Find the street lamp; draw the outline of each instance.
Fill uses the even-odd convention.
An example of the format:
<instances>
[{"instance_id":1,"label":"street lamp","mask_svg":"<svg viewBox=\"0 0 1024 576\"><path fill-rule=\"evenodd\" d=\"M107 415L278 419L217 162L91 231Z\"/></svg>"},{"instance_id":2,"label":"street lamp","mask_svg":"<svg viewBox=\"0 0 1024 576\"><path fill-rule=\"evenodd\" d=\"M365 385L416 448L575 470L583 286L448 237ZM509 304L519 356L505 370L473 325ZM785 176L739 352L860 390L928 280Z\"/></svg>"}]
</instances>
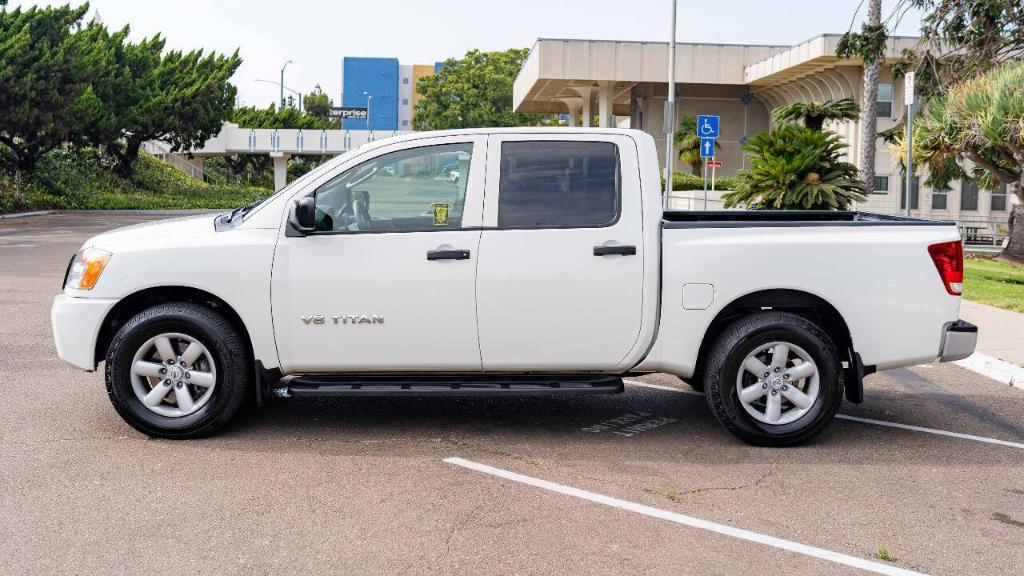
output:
<instances>
[{"instance_id":1,"label":"street lamp","mask_svg":"<svg viewBox=\"0 0 1024 576\"><path fill-rule=\"evenodd\" d=\"M280 107L283 108L285 107L284 89L284 73L286 68L288 64L292 63L292 60L287 60L282 67L280 73L280 83L279 81L280 89Z\"/></svg>"},{"instance_id":2,"label":"street lamp","mask_svg":"<svg viewBox=\"0 0 1024 576\"><path fill-rule=\"evenodd\" d=\"M371 109L372 95L365 91L364 90L363 95L367 97L367 111L366 128L368 132L370 129L370 121L371 117L370 115Z\"/></svg>"},{"instance_id":3,"label":"street lamp","mask_svg":"<svg viewBox=\"0 0 1024 576\"><path fill-rule=\"evenodd\" d=\"M258 82L269 83L275 85L281 86L285 90L290 92L296 95L298 103L299 103L298 108L301 113L302 107L303 95L302 93L284 85L281 85L278 81L274 81L263 79L253 79L254 82ZM282 101L283 99L283 92L282 94Z\"/></svg>"}]
</instances>

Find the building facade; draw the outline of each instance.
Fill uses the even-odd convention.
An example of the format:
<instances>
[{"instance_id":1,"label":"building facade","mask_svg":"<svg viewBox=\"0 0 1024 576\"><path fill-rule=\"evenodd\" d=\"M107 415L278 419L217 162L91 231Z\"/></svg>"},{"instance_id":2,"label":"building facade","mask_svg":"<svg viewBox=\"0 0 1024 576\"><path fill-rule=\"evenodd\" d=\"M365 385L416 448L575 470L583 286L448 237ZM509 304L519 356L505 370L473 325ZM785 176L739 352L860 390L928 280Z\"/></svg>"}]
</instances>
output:
<instances>
[{"instance_id":1,"label":"building facade","mask_svg":"<svg viewBox=\"0 0 1024 576\"><path fill-rule=\"evenodd\" d=\"M416 92L416 83L425 76L435 73L435 65L404 65L394 58L344 57L342 63L342 106L369 108L369 120L349 119L343 120L343 128L347 130L402 131L412 130L415 105L420 97Z\"/></svg>"},{"instance_id":2,"label":"building facade","mask_svg":"<svg viewBox=\"0 0 1024 576\"><path fill-rule=\"evenodd\" d=\"M771 110L790 103L850 99L863 104L862 62L858 59L839 59L835 54L840 35L822 35L795 46L769 45L723 45L678 43L675 56L676 94L674 126L684 117L710 113L721 117L720 148L715 157L723 163L718 175L729 175L748 166L742 146L751 135L771 129ZM598 126L630 125L654 136L663 160L666 135L664 113L668 90L668 43L538 39L514 84L513 107L520 113L569 114L570 124L589 126L595 117ZM911 201L912 213L926 217L955 219L995 233L1006 223L1011 206L1005 190L985 191L965 181L944 192L917 185ZM895 214L905 208L900 154L879 140L876 155L874 192L856 208ZM903 83L892 80L892 66L904 49L915 46L917 38L896 37L888 39L878 95L878 131L886 130L904 118ZM846 122L833 122L825 127L840 134L848 144L848 160L857 164L860 151L860 119ZM676 162L674 170L689 170Z\"/></svg>"}]
</instances>

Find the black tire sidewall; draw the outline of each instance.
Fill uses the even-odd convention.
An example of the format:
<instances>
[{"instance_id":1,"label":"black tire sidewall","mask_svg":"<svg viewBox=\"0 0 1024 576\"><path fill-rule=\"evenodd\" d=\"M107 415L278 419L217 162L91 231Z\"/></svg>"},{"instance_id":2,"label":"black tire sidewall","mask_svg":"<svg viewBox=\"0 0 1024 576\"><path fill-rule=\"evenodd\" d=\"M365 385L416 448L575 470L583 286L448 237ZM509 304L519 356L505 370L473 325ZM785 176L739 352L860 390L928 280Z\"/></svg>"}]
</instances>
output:
<instances>
[{"instance_id":1,"label":"black tire sidewall","mask_svg":"<svg viewBox=\"0 0 1024 576\"><path fill-rule=\"evenodd\" d=\"M210 432L236 411L244 393L247 378L238 378L252 368L243 364L236 334L231 331L229 324L211 310L190 304L165 304L144 311L127 322L119 331L111 343L106 360L107 388L116 409L129 424L147 435L169 437L190 437ZM149 410L135 394L131 379L131 365L138 350L148 339L163 333L182 333L199 340L211 354L216 368L216 378L214 390L208 402L194 413L181 417L166 417Z\"/></svg>"}]
</instances>

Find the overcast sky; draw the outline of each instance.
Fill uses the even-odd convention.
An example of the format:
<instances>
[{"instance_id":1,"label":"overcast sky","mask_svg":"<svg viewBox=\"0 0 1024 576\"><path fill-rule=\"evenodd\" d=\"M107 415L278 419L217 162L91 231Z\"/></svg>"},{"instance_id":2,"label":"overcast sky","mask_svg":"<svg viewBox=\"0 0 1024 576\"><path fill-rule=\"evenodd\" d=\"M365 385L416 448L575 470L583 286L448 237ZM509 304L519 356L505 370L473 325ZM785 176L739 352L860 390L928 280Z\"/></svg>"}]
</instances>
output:
<instances>
[{"instance_id":1,"label":"overcast sky","mask_svg":"<svg viewBox=\"0 0 1024 576\"><path fill-rule=\"evenodd\" d=\"M670 0L372 0L176 0L172 2L147 0L92 0L90 16L97 13L106 26L116 28L130 23L134 39L162 32L171 47L184 49L201 48L229 52L239 49L244 61L234 78L241 103L263 106L277 100L278 86L256 80L277 81L284 61L293 60L286 70L285 85L305 94L319 83L338 104L341 87L341 60L343 56L397 57L403 64L428 63L462 55L469 49L498 50L513 47L530 47L538 37L668 41ZM794 44L823 33L845 33L861 0L679 0L677 40L683 42L770 44ZM902 18L896 33L916 36L921 15L911 11ZM898 0L883 0L883 19L888 18ZM67 2L29 2L14 0L11 5L60 4ZM858 26L864 15L863 7L857 19Z\"/></svg>"}]
</instances>

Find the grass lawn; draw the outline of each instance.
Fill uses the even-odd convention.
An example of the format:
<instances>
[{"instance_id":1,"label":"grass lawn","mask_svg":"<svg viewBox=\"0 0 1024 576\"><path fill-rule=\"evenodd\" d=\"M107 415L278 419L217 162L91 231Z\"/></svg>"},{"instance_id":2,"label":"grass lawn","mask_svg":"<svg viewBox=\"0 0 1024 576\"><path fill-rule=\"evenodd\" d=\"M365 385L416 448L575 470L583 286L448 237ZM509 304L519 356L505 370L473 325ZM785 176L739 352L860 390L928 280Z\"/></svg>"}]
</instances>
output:
<instances>
[{"instance_id":1,"label":"grass lawn","mask_svg":"<svg viewBox=\"0 0 1024 576\"><path fill-rule=\"evenodd\" d=\"M969 258L965 260L965 275L963 293L963 297L970 300L1013 311L1024 313L1024 266L1003 261Z\"/></svg>"}]
</instances>

